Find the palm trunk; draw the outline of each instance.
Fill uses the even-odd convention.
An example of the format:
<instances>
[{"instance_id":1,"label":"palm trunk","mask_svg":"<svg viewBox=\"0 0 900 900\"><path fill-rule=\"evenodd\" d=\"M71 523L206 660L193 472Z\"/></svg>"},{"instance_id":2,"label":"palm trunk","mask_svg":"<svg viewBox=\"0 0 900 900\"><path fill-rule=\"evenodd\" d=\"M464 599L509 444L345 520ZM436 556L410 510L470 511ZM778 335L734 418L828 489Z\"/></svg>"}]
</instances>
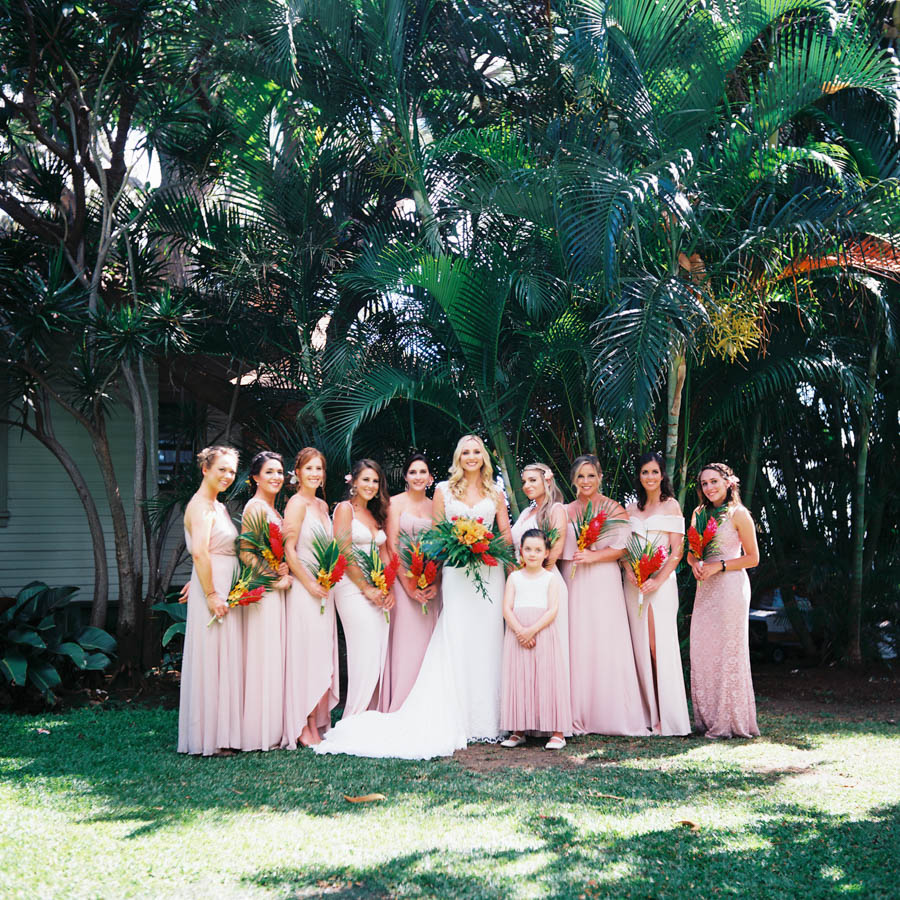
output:
<instances>
[{"instance_id":1,"label":"palm trunk","mask_svg":"<svg viewBox=\"0 0 900 900\"><path fill-rule=\"evenodd\" d=\"M666 470L670 477L674 475L676 469L682 397L686 374L686 358L682 344L673 354L670 360L668 373L667 396L667 424L665 458Z\"/></svg>"},{"instance_id":2,"label":"palm trunk","mask_svg":"<svg viewBox=\"0 0 900 900\"><path fill-rule=\"evenodd\" d=\"M848 604L849 620L849 636L848 659L853 666L862 663L861 646L861 620L862 592L864 573L866 473L868 458L868 446L876 385L879 339L872 341L867 372L867 388L864 402L860 411L860 424L857 446L856 481L853 502L852 523L851 578Z\"/></svg>"},{"instance_id":3,"label":"palm trunk","mask_svg":"<svg viewBox=\"0 0 900 900\"><path fill-rule=\"evenodd\" d=\"M594 419L594 413L589 392L585 391L584 423L585 439L588 452L596 456L598 453L598 447Z\"/></svg>"},{"instance_id":4,"label":"palm trunk","mask_svg":"<svg viewBox=\"0 0 900 900\"><path fill-rule=\"evenodd\" d=\"M752 509L752 503L758 472L762 430L762 411L760 408L755 415L751 437L751 442L744 488L742 493L744 504L748 509Z\"/></svg>"},{"instance_id":5,"label":"palm trunk","mask_svg":"<svg viewBox=\"0 0 900 900\"><path fill-rule=\"evenodd\" d=\"M495 427L490 430L491 439L498 453L500 467L507 490L508 497L514 518L520 514L521 508L522 486L515 458L510 449L506 436L501 427Z\"/></svg>"}]
</instances>

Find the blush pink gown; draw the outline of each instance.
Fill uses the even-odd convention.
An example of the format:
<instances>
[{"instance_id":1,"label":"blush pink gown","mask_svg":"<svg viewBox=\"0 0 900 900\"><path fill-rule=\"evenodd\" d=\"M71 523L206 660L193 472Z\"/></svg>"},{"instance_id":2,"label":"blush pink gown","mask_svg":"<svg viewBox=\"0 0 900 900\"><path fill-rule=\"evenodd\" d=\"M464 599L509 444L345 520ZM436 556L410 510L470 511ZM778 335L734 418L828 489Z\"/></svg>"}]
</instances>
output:
<instances>
[{"instance_id":1,"label":"blush pink gown","mask_svg":"<svg viewBox=\"0 0 900 900\"><path fill-rule=\"evenodd\" d=\"M417 677L441 609L440 595L428 602L426 614L419 602L409 597L404 588L402 580L398 575L393 588L396 603L390 613L390 626L388 646L379 705L380 711L391 712L399 708L406 699ZM404 511L399 518L399 530L414 537L432 526L431 518L421 518Z\"/></svg>"},{"instance_id":2,"label":"blush pink gown","mask_svg":"<svg viewBox=\"0 0 900 900\"><path fill-rule=\"evenodd\" d=\"M558 611L555 623L559 635L560 645L564 663L563 677L568 690L570 683L570 678L568 596L568 588L556 564L550 571L558 577L560 586ZM529 529L538 527L535 509L531 507L523 511L510 529L517 558L520 557L522 535Z\"/></svg>"},{"instance_id":3,"label":"blush pink gown","mask_svg":"<svg viewBox=\"0 0 900 900\"><path fill-rule=\"evenodd\" d=\"M569 522L562 557L562 571L568 587L571 687L573 726L574 734L645 735L650 734L650 712L643 700L639 684L624 596L622 574L617 562L578 563L573 577L571 560L577 548L573 526ZM625 548L629 529L625 524L600 538L590 549Z\"/></svg>"},{"instance_id":4,"label":"blush pink gown","mask_svg":"<svg viewBox=\"0 0 900 900\"><path fill-rule=\"evenodd\" d=\"M751 590L746 570L718 572L707 580L698 582L690 629L691 689L695 726L709 738L754 737L759 735L749 656L749 610ZM720 552L713 560L732 559L742 555L741 541L729 515L720 524L717 536Z\"/></svg>"},{"instance_id":5,"label":"blush pink gown","mask_svg":"<svg viewBox=\"0 0 900 900\"><path fill-rule=\"evenodd\" d=\"M285 655L285 591L273 590L267 592L260 601L245 608L243 612L244 628L244 693L241 749L246 751L275 749L280 746L283 730ZM253 498L245 506L243 516L264 514L269 522L281 526L281 516L263 501Z\"/></svg>"},{"instance_id":6,"label":"blush pink gown","mask_svg":"<svg viewBox=\"0 0 900 900\"><path fill-rule=\"evenodd\" d=\"M569 736L572 732L572 713L567 669L556 619L537 634L535 648L522 648L510 627L506 628L503 647L503 665L501 687L500 726L502 730L513 732L562 733ZM515 586L514 613L525 628L535 623L547 612L549 585L560 577L555 571L544 570L535 579L518 570L510 574L509 579Z\"/></svg>"},{"instance_id":7,"label":"blush pink gown","mask_svg":"<svg viewBox=\"0 0 900 900\"><path fill-rule=\"evenodd\" d=\"M221 749L240 748L243 692L243 609L232 608L220 623L208 624L211 616L197 572L192 570L187 605L187 622L180 687L179 726L177 751L183 753L211 755ZM237 564L235 545L237 531L224 505L216 501L209 545L213 584L220 597L228 597ZM188 553L192 548L191 536L184 532Z\"/></svg>"},{"instance_id":8,"label":"blush pink gown","mask_svg":"<svg viewBox=\"0 0 900 900\"><path fill-rule=\"evenodd\" d=\"M339 703L339 672L337 626L335 611L334 591L329 591L324 603L311 595L295 576L286 596L286 636L285 679L282 747L296 750L298 737L323 696L328 693L327 711L321 711L315 723L322 733L330 727L330 711ZM308 508L299 533L296 548L299 559L306 564L314 564L312 543L317 530L330 539L332 535L332 524L329 519L320 517L313 508Z\"/></svg>"}]
</instances>

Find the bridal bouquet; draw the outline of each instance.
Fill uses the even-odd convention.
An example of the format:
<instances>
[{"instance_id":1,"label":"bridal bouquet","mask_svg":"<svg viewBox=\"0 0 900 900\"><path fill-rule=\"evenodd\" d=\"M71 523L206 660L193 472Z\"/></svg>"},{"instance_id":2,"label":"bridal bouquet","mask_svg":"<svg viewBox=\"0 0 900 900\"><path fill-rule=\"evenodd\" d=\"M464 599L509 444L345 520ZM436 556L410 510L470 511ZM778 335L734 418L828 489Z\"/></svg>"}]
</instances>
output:
<instances>
[{"instance_id":1,"label":"bridal bouquet","mask_svg":"<svg viewBox=\"0 0 900 900\"><path fill-rule=\"evenodd\" d=\"M719 546L716 537L725 510L724 506L715 511L710 511L704 506L697 510L695 516L695 524L689 527L687 533L687 541L689 549L698 560L705 560L719 552Z\"/></svg>"},{"instance_id":2,"label":"bridal bouquet","mask_svg":"<svg viewBox=\"0 0 900 900\"><path fill-rule=\"evenodd\" d=\"M274 573L285 559L283 535L279 524L270 522L264 512L253 513L247 517L247 530L240 535L242 546L270 568Z\"/></svg>"},{"instance_id":3,"label":"bridal bouquet","mask_svg":"<svg viewBox=\"0 0 900 900\"><path fill-rule=\"evenodd\" d=\"M399 555L407 576L413 579L417 588L422 589L429 587L436 581L439 570L437 559L427 554L423 549L421 540L417 540L406 532L400 532L399 537ZM422 614L428 614L427 603L422 603Z\"/></svg>"},{"instance_id":4,"label":"bridal bouquet","mask_svg":"<svg viewBox=\"0 0 900 900\"><path fill-rule=\"evenodd\" d=\"M626 546L626 560L636 578L639 591L639 616L642 616L643 604L643 587L647 580L662 568L668 556L667 548L661 544L659 540L651 540L636 534L632 534Z\"/></svg>"},{"instance_id":5,"label":"bridal bouquet","mask_svg":"<svg viewBox=\"0 0 900 900\"><path fill-rule=\"evenodd\" d=\"M356 563L369 584L378 588L383 598L387 597L393 585L400 565L400 560L394 553L386 566L382 559L377 544L373 541L368 550L360 550L354 547L354 555ZM390 621L389 611L385 609L384 614L386 622Z\"/></svg>"},{"instance_id":6,"label":"bridal bouquet","mask_svg":"<svg viewBox=\"0 0 900 900\"><path fill-rule=\"evenodd\" d=\"M481 572L481 566L495 567L499 565L512 566L516 563L513 547L501 537L490 531L485 525L482 517L472 518L454 516L450 518L439 521L422 536L422 543L437 560L450 567L465 568L483 597L490 600Z\"/></svg>"},{"instance_id":7,"label":"bridal bouquet","mask_svg":"<svg viewBox=\"0 0 900 900\"><path fill-rule=\"evenodd\" d=\"M311 546L314 562L307 566L308 570L317 583L329 590L335 586L344 576L348 563L345 553L345 549L337 539L329 537L323 529L318 529L314 532ZM320 615L325 613L325 598L321 598Z\"/></svg>"},{"instance_id":8,"label":"bridal bouquet","mask_svg":"<svg viewBox=\"0 0 900 900\"><path fill-rule=\"evenodd\" d=\"M588 502L583 511L573 519L569 519L575 532L577 549L583 551L591 547L600 537L616 527L625 524L625 520L614 517L612 514L616 507L611 501L604 501L599 503L595 514L592 502ZM572 572L573 577L578 564L573 563Z\"/></svg>"},{"instance_id":9,"label":"bridal bouquet","mask_svg":"<svg viewBox=\"0 0 900 900\"><path fill-rule=\"evenodd\" d=\"M247 606L260 601L264 595L279 578L274 576L255 564L249 565L241 563L236 571L226 601L227 607ZM208 627L214 622L223 623L223 617L213 616L208 623Z\"/></svg>"}]
</instances>

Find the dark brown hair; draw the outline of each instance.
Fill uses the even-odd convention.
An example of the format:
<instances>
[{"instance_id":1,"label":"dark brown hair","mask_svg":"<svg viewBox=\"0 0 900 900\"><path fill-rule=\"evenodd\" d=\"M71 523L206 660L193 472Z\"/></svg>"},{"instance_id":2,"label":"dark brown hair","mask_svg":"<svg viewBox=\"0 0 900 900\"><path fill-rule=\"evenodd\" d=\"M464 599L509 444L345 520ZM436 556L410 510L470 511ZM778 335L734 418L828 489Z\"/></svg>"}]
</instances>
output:
<instances>
[{"instance_id":1,"label":"dark brown hair","mask_svg":"<svg viewBox=\"0 0 900 900\"><path fill-rule=\"evenodd\" d=\"M352 466L350 473L350 480L343 499L348 500L352 496L350 492L359 476L366 469L371 469L376 472L379 479L378 493L368 502L367 507L372 514L379 527L383 528L386 524L390 499L384 473L381 466L375 460L364 458L356 461Z\"/></svg>"},{"instance_id":2,"label":"dark brown hair","mask_svg":"<svg viewBox=\"0 0 900 900\"><path fill-rule=\"evenodd\" d=\"M646 491L641 483L640 474L643 467L648 463L652 461L657 463L661 474L660 495L660 500L663 501L674 497L674 491L665 467L665 463L661 454L655 451L650 451L638 456L635 474L636 490L638 499L637 504L638 508L643 512L648 498Z\"/></svg>"}]
</instances>

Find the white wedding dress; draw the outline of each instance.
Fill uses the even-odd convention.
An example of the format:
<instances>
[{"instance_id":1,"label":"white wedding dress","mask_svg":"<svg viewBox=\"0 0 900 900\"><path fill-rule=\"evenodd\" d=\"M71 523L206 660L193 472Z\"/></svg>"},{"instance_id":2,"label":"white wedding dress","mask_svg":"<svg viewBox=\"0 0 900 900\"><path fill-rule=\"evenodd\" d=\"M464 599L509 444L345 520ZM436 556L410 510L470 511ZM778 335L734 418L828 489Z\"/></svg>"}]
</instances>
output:
<instances>
[{"instance_id":1,"label":"white wedding dress","mask_svg":"<svg viewBox=\"0 0 900 900\"><path fill-rule=\"evenodd\" d=\"M464 569L444 568L442 590L443 608L424 657L418 677L403 706L391 714L369 711L341 720L315 748L315 753L343 753L360 756L423 759L451 755L471 741L496 741L500 735L499 723L503 632L502 606L505 578L502 567L483 567L481 573L490 599L485 599ZM493 528L495 505L489 497L470 507L452 496L443 481L438 487L444 494L446 516L482 517L487 526Z\"/></svg>"}]
</instances>

